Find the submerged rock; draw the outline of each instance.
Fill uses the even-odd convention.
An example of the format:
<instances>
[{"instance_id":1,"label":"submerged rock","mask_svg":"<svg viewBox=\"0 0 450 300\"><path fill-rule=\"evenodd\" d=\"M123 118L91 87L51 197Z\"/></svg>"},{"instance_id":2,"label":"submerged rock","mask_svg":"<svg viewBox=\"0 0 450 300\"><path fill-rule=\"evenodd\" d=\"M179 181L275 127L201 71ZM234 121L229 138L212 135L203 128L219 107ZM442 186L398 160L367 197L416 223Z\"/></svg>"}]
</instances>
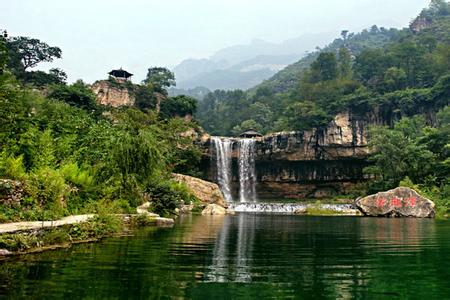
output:
<instances>
[{"instance_id":1,"label":"submerged rock","mask_svg":"<svg viewBox=\"0 0 450 300\"><path fill-rule=\"evenodd\" d=\"M156 225L159 227L172 227L174 224L174 219L168 218L157 217L156 220Z\"/></svg>"},{"instance_id":2,"label":"submerged rock","mask_svg":"<svg viewBox=\"0 0 450 300\"><path fill-rule=\"evenodd\" d=\"M223 215L227 214L227 209L219 205L215 204L210 204L202 211L202 215Z\"/></svg>"},{"instance_id":3,"label":"submerged rock","mask_svg":"<svg viewBox=\"0 0 450 300\"><path fill-rule=\"evenodd\" d=\"M421 196L415 191L409 188L401 187L386 192L382 192L362 198L358 198L355 202L356 207L366 216L385 217L406 217L429 218L433 218L435 215L435 204L430 200Z\"/></svg>"},{"instance_id":4,"label":"submerged rock","mask_svg":"<svg viewBox=\"0 0 450 300\"><path fill-rule=\"evenodd\" d=\"M223 207L227 207L227 204L221 191L218 185L214 183L206 181L193 177L185 175L177 174L173 174L176 181L186 184L191 191L199 200L205 204L216 204Z\"/></svg>"}]
</instances>

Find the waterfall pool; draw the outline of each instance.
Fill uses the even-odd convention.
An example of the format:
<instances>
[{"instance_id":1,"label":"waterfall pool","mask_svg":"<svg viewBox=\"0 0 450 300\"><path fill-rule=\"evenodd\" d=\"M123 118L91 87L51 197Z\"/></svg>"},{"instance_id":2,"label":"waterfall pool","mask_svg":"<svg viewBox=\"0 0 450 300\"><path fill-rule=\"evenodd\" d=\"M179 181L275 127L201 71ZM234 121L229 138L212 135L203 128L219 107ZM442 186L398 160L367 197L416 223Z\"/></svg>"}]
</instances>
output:
<instances>
[{"instance_id":1,"label":"waterfall pool","mask_svg":"<svg viewBox=\"0 0 450 300\"><path fill-rule=\"evenodd\" d=\"M280 215L237 214L233 216L181 216L173 229L161 228L148 228L136 231L132 236L106 239L99 243L76 245L69 249L52 251L15 258L0 262L0 299L173 299L187 299L346 298L389 299L393 298L446 299L450 298L450 287L448 279L450 275L450 220L334 217L316 217Z\"/></svg>"}]
</instances>

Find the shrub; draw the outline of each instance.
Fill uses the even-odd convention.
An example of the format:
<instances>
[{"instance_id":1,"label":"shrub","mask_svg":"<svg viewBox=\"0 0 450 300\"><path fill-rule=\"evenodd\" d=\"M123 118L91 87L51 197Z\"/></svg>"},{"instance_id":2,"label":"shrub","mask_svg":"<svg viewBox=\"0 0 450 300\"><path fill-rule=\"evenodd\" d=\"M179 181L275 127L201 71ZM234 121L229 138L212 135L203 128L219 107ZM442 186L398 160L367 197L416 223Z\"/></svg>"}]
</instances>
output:
<instances>
[{"instance_id":1,"label":"shrub","mask_svg":"<svg viewBox=\"0 0 450 300\"><path fill-rule=\"evenodd\" d=\"M65 207L65 202L67 198L71 191L70 187L66 183L62 174L57 170L52 169L48 167L44 167L37 170L31 175L27 190L34 199L38 200L39 203L44 206L57 208L61 208Z\"/></svg>"},{"instance_id":2,"label":"shrub","mask_svg":"<svg viewBox=\"0 0 450 300\"><path fill-rule=\"evenodd\" d=\"M160 215L169 215L174 214L175 209L180 207L183 203L198 202L198 199L193 195L192 195L184 184L173 181L168 180L163 183L158 184L147 189L147 191L151 199L151 210L156 213Z\"/></svg>"},{"instance_id":3,"label":"shrub","mask_svg":"<svg viewBox=\"0 0 450 300\"><path fill-rule=\"evenodd\" d=\"M27 175L23 162L23 156L21 155L17 157L12 156L7 154L5 151L0 154L0 176L5 177L10 179L21 180L26 179Z\"/></svg>"}]
</instances>

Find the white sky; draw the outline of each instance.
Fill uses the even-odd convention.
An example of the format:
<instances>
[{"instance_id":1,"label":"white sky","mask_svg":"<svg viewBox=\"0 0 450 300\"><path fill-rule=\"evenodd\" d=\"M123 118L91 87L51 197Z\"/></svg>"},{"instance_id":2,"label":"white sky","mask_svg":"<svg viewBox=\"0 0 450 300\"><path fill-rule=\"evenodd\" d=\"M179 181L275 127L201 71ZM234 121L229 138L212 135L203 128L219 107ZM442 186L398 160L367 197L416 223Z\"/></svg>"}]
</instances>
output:
<instances>
[{"instance_id":1,"label":"white sky","mask_svg":"<svg viewBox=\"0 0 450 300\"><path fill-rule=\"evenodd\" d=\"M134 82L142 80L148 67L155 66L172 67L187 58L207 58L219 49L237 44L245 44L256 38L277 42L300 36L305 33L334 32L338 35L342 29L348 29L355 32L375 24L386 27L404 27L428 4L430 0L0 0L0 28L7 29L10 35L20 35L38 38L53 46L59 46L63 52L63 58L43 68L59 67L68 72L70 82L80 78L88 82L107 77L106 73L113 68L122 67L135 75Z\"/></svg>"}]
</instances>

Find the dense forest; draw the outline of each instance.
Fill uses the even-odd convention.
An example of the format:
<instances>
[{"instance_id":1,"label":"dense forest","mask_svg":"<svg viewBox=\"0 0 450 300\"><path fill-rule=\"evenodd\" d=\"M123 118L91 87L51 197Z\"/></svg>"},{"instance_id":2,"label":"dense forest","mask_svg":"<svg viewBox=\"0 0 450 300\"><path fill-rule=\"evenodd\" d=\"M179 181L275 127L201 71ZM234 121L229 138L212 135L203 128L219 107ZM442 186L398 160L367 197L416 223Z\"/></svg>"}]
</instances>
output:
<instances>
[{"instance_id":1,"label":"dense forest","mask_svg":"<svg viewBox=\"0 0 450 300\"><path fill-rule=\"evenodd\" d=\"M450 95L450 4L442 0L433 0L428 8L424 9L411 23L409 27L401 30L373 27L356 34L343 31L342 36L326 47L308 55L303 59L281 71L271 79L248 91L215 91L209 94L200 102L197 117L201 125L212 135L235 136L246 130L253 129L265 134L273 132L305 130L327 126L337 113L347 111L362 117L375 110L384 116L387 127L373 128L371 132L372 166L366 169L367 173L374 178L368 191L377 191L398 186L403 179L403 184L421 184L423 188L435 193L439 199L450 199L449 177L450 171L450 110L448 106Z\"/></svg>"},{"instance_id":2,"label":"dense forest","mask_svg":"<svg viewBox=\"0 0 450 300\"><path fill-rule=\"evenodd\" d=\"M196 100L185 96L168 97L166 88L173 83L173 74L162 68L150 68L146 78L141 85L126 83L136 99L136 107L113 108L97 105L95 97L88 85L80 80L70 85L66 84L66 76L63 70L52 69L48 72L29 70L42 62L50 62L62 56L62 51L37 39L25 37L9 37L5 31L0 38L0 178L7 179L0 182L0 193L5 194L14 189L22 190L26 199L19 205L0 205L0 222L11 220L36 220L57 218L65 215L106 209L111 212L129 212L150 197L154 199L154 210L162 214L173 211L182 201L196 200L185 187L171 179L171 172L195 173L195 166L200 158L200 152L193 144L191 138L182 134L189 130L198 130L198 126L193 123L188 123L178 117L195 112ZM156 110L157 95L164 97L159 114Z\"/></svg>"}]
</instances>

